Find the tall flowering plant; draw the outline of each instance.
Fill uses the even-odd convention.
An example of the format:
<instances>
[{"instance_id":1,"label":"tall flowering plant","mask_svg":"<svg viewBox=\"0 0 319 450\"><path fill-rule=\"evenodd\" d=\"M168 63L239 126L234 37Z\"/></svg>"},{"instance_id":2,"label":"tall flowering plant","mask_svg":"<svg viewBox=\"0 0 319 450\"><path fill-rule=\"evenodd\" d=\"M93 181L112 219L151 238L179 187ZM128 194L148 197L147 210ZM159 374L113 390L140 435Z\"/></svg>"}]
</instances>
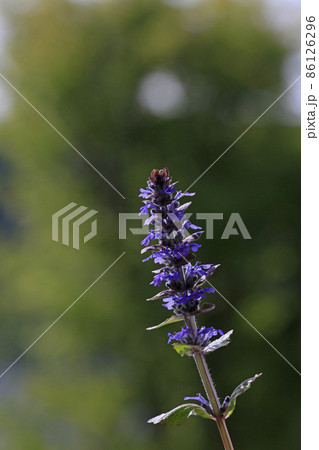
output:
<instances>
[{"instance_id":1,"label":"tall flowering plant","mask_svg":"<svg viewBox=\"0 0 319 450\"><path fill-rule=\"evenodd\" d=\"M206 393L206 399L199 393L194 396L188 396L183 399L187 402L166 413L161 414L149 420L148 423L168 425L179 425L192 415L196 415L216 422L225 449L230 450L234 448L226 424L226 420L234 410L237 397L248 389L259 374L244 381L221 403L218 396L206 362L205 355L229 344L233 329L224 334L222 330L211 327L197 326L196 317L214 309L214 305L203 301L207 294L214 292L214 288L205 286L209 277L214 273L219 265L195 263L196 253L201 245L196 242L202 234L203 230L186 219L185 211L192 202L180 203L184 197L190 197L196 194L176 190L168 169L159 170L153 170L148 180L146 189L140 189L140 196L144 199L140 214L149 214L144 224L149 225L149 232L147 236L141 243L145 246L141 253L152 252L142 262L153 259L155 264L160 264L160 268L153 271L154 275L151 285L158 286L165 284L165 289L148 300L162 299L163 306L173 312L170 317L158 325L148 328L148 330L159 328L165 325L180 321L185 321L180 331L173 333L168 333L168 343L173 342L172 347L182 356L186 355L194 358L200 376Z\"/></svg>"}]
</instances>

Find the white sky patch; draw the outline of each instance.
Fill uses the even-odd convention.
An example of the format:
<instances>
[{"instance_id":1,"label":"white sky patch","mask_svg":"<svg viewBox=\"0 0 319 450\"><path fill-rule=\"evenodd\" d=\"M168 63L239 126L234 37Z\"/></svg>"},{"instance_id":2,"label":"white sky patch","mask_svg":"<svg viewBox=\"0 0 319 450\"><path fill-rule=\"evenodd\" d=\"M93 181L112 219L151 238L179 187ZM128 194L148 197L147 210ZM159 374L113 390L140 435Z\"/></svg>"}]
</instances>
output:
<instances>
[{"instance_id":1,"label":"white sky patch","mask_svg":"<svg viewBox=\"0 0 319 450\"><path fill-rule=\"evenodd\" d=\"M11 92L9 92L9 90L4 84L3 80L0 80L0 122L1 122L5 121L11 112L13 107L13 101Z\"/></svg>"},{"instance_id":2,"label":"white sky patch","mask_svg":"<svg viewBox=\"0 0 319 450\"><path fill-rule=\"evenodd\" d=\"M281 30L293 27L299 24L300 20L300 0L263 0L263 8L264 16L268 23L275 29Z\"/></svg>"},{"instance_id":3,"label":"white sky patch","mask_svg":"<svg viewBox=\"0 0 319 450\"><path fill-rule=\"evenodd\" d=\"M1 13L1 9L0 11L0 57L3 57L6 52L10 36L10 28L8 23L4 16ZM1 60L0 63L1 65Z\"/></svg>"},{"instance_id":4,"label":"white sky patch","mask_svg":"<svg viewBox=\"0 0 319 450\"><path fill-rule=\"evenodd\" d=\"M300 102L301 94L301 83L297 83L293 88L287 92L283 99L283 105L285 109L291 116L291 122L298 124L300 119L301 111L301 106ZM286 86L290 85L300 74L301 57L299 52L296 51L289 56L284 63L282 70L282 75Z\"/></svg>"},{"instance_id":5,"label":"white sky patch","mask_svg":"<svg viewBox=\"0 0 319 450\"><path fill-rule=\"evenodd\" d=\"M6 65L7 61L7 48L10 37L10 28L9 24L0 10L0 70ZM0 80L0 123L6 120L12 110L13 104L12 94L11 93L2 80Z\"/></svg>"}]
</instances>

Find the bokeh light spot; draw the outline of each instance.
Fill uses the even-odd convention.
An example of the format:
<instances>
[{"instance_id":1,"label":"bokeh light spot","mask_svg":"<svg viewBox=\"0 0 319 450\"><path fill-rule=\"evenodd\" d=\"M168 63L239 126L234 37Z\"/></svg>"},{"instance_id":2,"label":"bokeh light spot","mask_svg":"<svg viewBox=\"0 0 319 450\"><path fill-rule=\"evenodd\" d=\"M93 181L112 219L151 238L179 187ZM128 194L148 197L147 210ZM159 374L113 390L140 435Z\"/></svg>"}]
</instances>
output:
<instances>
[{"instance_id":1,"label":"bokeh light spot","mask_svg":"<svg viewBox=\"0 0 319 450\"><path fill-rule=\"evenodd\" d=\"M179 116L186 102L186 95L185 90L181 82L175 74L167 71L157 71L147 75L141 82L137 94L139 104L145 109L156 116L165 117Z\"/></svg>"}]
</instances>

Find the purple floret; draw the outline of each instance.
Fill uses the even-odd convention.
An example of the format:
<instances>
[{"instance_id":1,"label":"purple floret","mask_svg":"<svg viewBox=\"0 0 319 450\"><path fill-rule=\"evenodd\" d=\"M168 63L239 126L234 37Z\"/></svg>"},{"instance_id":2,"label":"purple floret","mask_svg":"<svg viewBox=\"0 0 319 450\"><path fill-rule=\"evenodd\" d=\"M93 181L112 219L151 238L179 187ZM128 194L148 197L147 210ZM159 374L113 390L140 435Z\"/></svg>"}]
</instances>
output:
<instances>
[{"instance_id":1,"label":"purple floret","mask_svg":"<svg viewBox=\"0 0 319 450\"><path fill-rule=\"evenodd\" d=\"M200 404L210 408L210 406L207 400L199 393L196 396L184 397L184 400L195 400L199 402Z\"/></svg>"}]
</instances>

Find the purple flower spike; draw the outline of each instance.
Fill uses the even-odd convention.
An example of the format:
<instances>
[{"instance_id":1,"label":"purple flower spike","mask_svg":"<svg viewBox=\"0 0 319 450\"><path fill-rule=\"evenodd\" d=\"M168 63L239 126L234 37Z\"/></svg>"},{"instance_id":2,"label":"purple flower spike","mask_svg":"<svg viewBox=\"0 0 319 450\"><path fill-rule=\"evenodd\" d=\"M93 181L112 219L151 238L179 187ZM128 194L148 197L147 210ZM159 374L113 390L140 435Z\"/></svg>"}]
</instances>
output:
<instances>
[{"instance_id":1,"label":"purple flower spike","mask_svg":"<svg viewBox=\"0 0 319 450\"><path fill-rule=\"evenodd\" d=\"M151 283L155 286L159 286L164 282L167 288L176 293L163 299L163 306L179 315L187 313L194 313L200 309L200 301L204 298L206 293L214 292L214 288L201 288L202 284L211 273L212 264L201 265L197 261L194 265L190 264L201 245L195 242L203 233L202 228L195 225L186 219L185 211L191 202L180 204L179 200L183 197L190 197L196 194L176 190L168 171L165 167L161 170L153 170L148 180L146 189L140 189L140 197L144 198L140 214L151 214L145 221L145 225L149 225L149 234L142 241L142 245L146 247L145 250L152 250L152 254L145 258L143 262L153 259L155 264L160 264L164 266L157 271ZM191 234L188 230L201 230ZM151 245L155 239L159 243Z\"/></svg>"}]
</instances>

